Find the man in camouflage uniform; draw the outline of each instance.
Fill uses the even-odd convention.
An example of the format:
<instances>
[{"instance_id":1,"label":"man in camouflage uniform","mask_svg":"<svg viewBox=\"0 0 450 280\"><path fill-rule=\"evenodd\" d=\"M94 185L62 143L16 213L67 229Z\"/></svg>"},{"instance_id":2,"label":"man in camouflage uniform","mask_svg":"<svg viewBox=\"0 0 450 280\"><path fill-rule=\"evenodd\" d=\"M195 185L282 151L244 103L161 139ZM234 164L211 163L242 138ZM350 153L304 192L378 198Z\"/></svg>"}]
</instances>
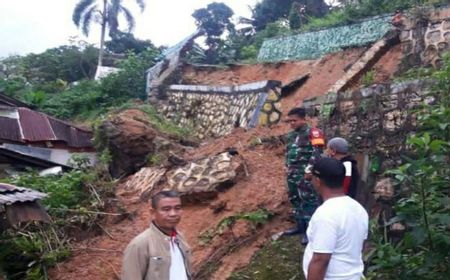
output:
<instances>
[{"instance_id":1,"label":"man in camouflage uniform","mask_svg":"<svg viewBox=\"0 0 450 280\"><path fill-rule=\"evenodd\" d=\"M299 234L305 233L310 219L312 215L321 202L319 196L316 192L311 182L305 176L305 172L308 177L308 167L320 158L323 150L324 142L323 133L318 129L309 127L305 119L306 113L304 108L294 108L289 112L286 120L290 125L293 130L283 138L286 145L286 158L288 195L294 210L294 216L297 227L285 232L286 235ZM305 237L302 243L307 243Z\"/></svg>"}]
</instances>

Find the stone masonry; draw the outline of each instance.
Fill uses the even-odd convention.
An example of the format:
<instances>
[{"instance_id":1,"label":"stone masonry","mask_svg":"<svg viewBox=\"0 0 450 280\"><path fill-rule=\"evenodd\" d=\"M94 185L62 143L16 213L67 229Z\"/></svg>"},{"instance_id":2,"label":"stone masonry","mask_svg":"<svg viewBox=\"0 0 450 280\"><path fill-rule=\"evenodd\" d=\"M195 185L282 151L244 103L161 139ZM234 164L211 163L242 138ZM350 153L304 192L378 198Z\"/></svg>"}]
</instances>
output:
<instances>
[{"instance_id":1,"label":"stone masonry","mask_svg":"<svg viewBox=\"0 0 450 280\"><path fill-rule=\"evenodd\" d=\"M165 116L181 126L192 128L195 135L201 139L209 136L216 137L224 135L230 132L234 127L243 127L247 128L254 127L258 125L268 125L276 123L280 120L281 116L280 105L280 89L281 83L277 81L262 81L236 86L215 86L193 85L173 85L169 86L166 92L166 100L158 100L155 105Z\"/></svg>"},{"instance_id":2,"label":"stone masonry","mask_svg":"<svg viewBox=\"0 0 450 280\"><path fill-rule=\"evenodd\" d=\"M423 10L422 13L425 20L417 20L418 15L408 15L405 21L405 25L400 34L400 39L402 43L402 50L407 62L406 68L407 67L418 65L432 66L439 68L442 62L442 55L450 50L450 8L448 7L434 10Z\"/></svg>"}]
</instances>

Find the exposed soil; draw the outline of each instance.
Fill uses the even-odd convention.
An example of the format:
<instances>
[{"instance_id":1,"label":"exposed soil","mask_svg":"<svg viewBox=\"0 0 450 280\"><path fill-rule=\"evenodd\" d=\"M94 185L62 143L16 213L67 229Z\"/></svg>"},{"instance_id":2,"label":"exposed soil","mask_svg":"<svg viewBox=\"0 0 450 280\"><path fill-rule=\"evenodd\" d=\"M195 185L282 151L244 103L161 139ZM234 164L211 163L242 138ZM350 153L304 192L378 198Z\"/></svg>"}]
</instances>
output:
<instances>
[{"instance_id":1,"label":"exposed soil","mask_svg":"<svg viewBox=\"0 0 450 280\"><path fill-rule=\"evenodd\" d=\"M233 187L222 193L214 200L201 205L187 205L184 210L183 219L180 225L180 229L186 236L193 249L194 261L194 269L198 271L205 262L214 258L214 254L221 248L229 246L233 253L221 259L222 264L214 274L208 275L203 279L225 279L236 269L245 266L250 260L256 250L261 247L271 235L290 226L286 218L289 208L284 185L284 173L283 150L282 146L270 148L260 146L252 147L248 144L258 137L281 134L287 130L284 126L277 126L272 129L266 128L260 128L249 131L239 129L218 141L211 141L194 150L189 151L185 158L196 159L205 156L219 153L230 147L235 147L245 160L249 176L243 175ZM132 217L115 224L111 222L105 225L106 234L75 244L73 256L66 262L61 264L51 272L51 279L117 279L120 272L122 253L129 241L148 226L151 218L148 209L149 205L145 202L141 202L135 197L131 195L126 196L120 195L121 186L118 186L118 197L128 211L133 213ZM233 229L233 234L225 233L212 239L206 247L198 240L201 233L214 228L223 218L238 213L255 211L263 208L276 214L270 223L258 229L254 232L247 223L237 223ZM211 206L221 202L227 203L225 209L216 215ZM239 240L245 241L245 246L230 247Z\"/></svg>"},{"instance_id":2,"label":"exposed soil","mask_svg":"<svg viewBox=\"0 0 450 280\"><path fill-rule=\"evenodd\" d=\"M284 134L288 129L283 123L269 128L259 128L248 131L239 128L229 135L215 140L209 140L197 148L188 151L185 155L185 159L196 159L219 153L230 147L235 147L246 162L248 175L241 175L234 186L218 195L217 199L198 205L189 205L185 207L180 229L186 236L193 249L194 263L194 270L201 273L200 279L227 279L233 272L246 266L256 251L265 245L271 235L291 226L288 218L290 207L285 190L284 157L284 150L283 146L269 147L260 145L254 146L258 137ZM282 111L285 112L301 102L304 98L323 95L365 51L363 47L328 55L318 60L290 62L285 63L232 66L228 69L198 68L187 66L184 70L185 83L222 85L239 84L268 79L281 81L285 85L309 73L310 77L304 85L282 100ZM140 202L136 196L119 194L122 187L120 184L117 188L118 197L127 211L134 213L129 218L114 223L112 219L104 225L105 232L103 235L74 244L74 252L71 258L50 272L51 279L84 280L119 279L121 267L122 252L130 240L146 228L150 223L149 205L145 202ZM212 238L206 246L201 238L209 230L213 230L222 219L237 213L254 211L263 208L275 213L274 218L268 223L254 230L247 222L237 222L231 232L225 232ZM375 65L376 81L390 80L398 66L401 52L398 46L388 51ZM217 205L221 205L223 210L214 214Z\"/></svg>"}]
</instances>

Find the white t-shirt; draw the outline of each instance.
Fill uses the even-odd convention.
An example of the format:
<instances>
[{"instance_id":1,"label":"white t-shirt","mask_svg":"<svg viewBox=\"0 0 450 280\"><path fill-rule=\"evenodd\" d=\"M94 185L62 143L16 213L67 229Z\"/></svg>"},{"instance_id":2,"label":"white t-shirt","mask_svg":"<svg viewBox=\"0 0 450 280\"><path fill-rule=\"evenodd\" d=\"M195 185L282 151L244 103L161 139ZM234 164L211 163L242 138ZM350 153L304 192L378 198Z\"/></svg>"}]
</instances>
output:
<instances>
[{"instance_id":1,"label":"white t-shirt","mask_svg":"<svg viewBox=\"0 0 450 280\"><path fill-rule=\"evenodd\" d=\"M187 275L184 260L184 258L178 245L176 242L174 237L172 237L171 240L170 245L171 255L170 276L170 280L187 280Z\"/></svg>"},{"instance_id":2,"label":"white t-shirt","mask_svg":"<svg viewBox=\"0 0 450 280\"><path fill-rule=\"evenodd\" d=\"M306 278L308 268L314 252L319 253L332 253L331 258L326 271L325 279L354 280L360 280L362 276L364 266L362 259L362 254L363 244L368 235L368 215L366 211L358 202L347 196L342 196L326 200L315 212L312 217L307 230L307 235L309 242L305 250L303 258L303 270Z\"/></svg>"}]
</instances>

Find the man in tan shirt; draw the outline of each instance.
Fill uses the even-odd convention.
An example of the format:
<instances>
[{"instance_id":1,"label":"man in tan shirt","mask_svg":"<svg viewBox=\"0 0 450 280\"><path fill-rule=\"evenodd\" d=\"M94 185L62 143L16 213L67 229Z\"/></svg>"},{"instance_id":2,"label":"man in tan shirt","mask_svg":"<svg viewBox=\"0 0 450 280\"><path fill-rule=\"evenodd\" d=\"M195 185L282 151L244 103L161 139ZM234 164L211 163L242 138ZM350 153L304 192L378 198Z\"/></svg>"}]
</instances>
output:
<instances>
[{"instance_id":1,"label":"man in tan shirt","mask_svg":"<svg viewBox=\"0 0 450 280\"><path fill-rule=\"evenodd\" d=\"M152 205L151 209L153 220L149 228L140 234L131 241L124 252L122 271L122 280L187 280L192 279L191 270L191 252L185 240L176 229L176 227L180 221L182 211L180 198L178 193L173 191L162 191L153 196L151 201Z\"/></svg>"}]
</instances>

